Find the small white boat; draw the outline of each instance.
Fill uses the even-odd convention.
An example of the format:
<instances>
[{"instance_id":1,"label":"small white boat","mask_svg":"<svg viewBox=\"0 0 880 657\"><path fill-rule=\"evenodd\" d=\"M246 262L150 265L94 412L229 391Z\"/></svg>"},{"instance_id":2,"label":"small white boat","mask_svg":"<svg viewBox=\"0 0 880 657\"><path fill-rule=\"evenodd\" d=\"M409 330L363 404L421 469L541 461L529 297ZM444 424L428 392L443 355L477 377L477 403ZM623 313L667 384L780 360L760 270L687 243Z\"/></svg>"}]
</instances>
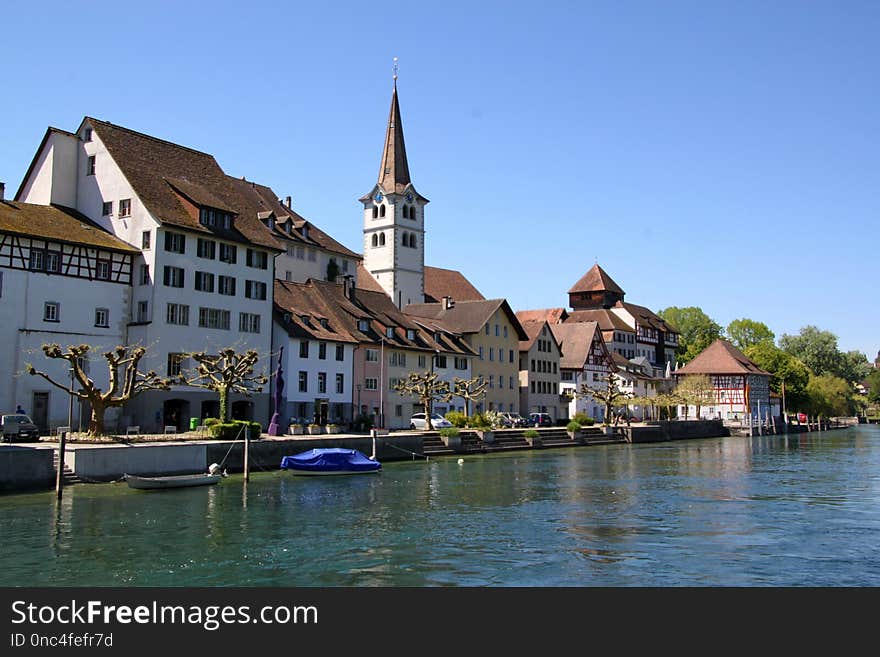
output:
<instances>
[{"instance_id":1,"label":"small white boat","mask_svg":"<svg viewBox=\"0 0 880 657\"><path fill-rule=\"evenodd\" d=\"M125 474L124 477L129 487L135 489L148 490L187 487L218 484L223 475L219 473L212 474L208 473L200 473L202 474L179 475L147 477Z\"/></svg>"}]
</instances>

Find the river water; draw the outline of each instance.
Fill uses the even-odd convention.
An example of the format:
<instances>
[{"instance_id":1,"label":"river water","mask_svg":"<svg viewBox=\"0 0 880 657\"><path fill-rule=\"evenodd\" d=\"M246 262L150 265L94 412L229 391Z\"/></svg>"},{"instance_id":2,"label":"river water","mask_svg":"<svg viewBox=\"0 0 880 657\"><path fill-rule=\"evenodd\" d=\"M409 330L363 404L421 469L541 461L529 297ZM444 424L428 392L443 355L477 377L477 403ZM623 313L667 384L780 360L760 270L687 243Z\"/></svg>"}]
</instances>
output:
<instances>
[{"instance_id":1,"label":"river water","mask_svg":"<svg viewBox=\"0 0 880 657\"><path fill-rule=\"evenodd\" d=\"M375 475L306 478L275 470L252 472L249 484L236 474L215 486L154 492L132 491L123 484L79 484L66 489L60 506L49 492L0 496L0 530L4 555L0 586L880 586L880 426L862 426L843 430L771 437L710 439L641 445L617 445L540 450L413 462L388 463Z\"/></svg>"}]
</instances>

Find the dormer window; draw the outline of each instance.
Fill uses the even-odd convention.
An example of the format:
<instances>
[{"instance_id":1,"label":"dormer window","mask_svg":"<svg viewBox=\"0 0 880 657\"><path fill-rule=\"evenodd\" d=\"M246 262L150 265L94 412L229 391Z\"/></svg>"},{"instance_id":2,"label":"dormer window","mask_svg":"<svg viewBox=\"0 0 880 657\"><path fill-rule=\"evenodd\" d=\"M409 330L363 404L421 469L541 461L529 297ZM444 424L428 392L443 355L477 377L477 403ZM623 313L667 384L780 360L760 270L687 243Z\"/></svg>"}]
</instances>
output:
<instances>
[{"instance_id":1,"label":"dormer window","mask_svg":"<svg viewBox=\"0 0 880 657\"><path fill-rule=\"evenodd\" d=\"M311 318L307 315L301 315L300 318L303 323L307 326L311 326L310 319Z\"/></svg>"},{"instance_id":2,"label":"dormer window","mask_svg":"<svg viewBox=\"0 0 880 657\"><path fill-rule=\"evenodd\" d=\"M320 318L320 324L322 328L327 329L329 325L328 319L326 318Z\"/></svg>"},{"instance_id":3,"label":"dormer window","mask_svg":"<svg viewBox=\"0 0 880 657\"><path fill-rule=\"evenodd\" d=\"M283 321L286 323L290 323L291 319L291 314L289 313L284 313L283 316Z\"/></svg>"},{"instance_id":4,"label":"dormer window","mask_svg":"<svg viewBox=\"0 0 880 657\"><path fill-rule=\"evenodd\" d=\"M308 225L303 225L301 229L302 236L305 240L309 238L309 229Z\"/></svg>"},{"instance_id":5,"label":"dormer window","mask_svg":"<svg viewBox=\"0 0 880 657\"><path fill-rule=\"evenodd\" d=\"M395 337L394 336L394 327L387 327L386 330L386 337L391 338Z\"/></svg>"},{"instance_id":6,"label":"dormer window","mask_svg":"<svg viewBox=\"0 0 880 657\"><path fill-rule=\"evenodd\" d=\"M362 319L358 320L358 328L360 331L365 332L369 330L369 320L365 319Z\"/></svg>"},{"instance_id":7,"label":"dormer window","mask_svg":"<svg viewBox=\"0 0 880 657\"><path fill-rule=\"evenodd\" d=\"M407 329L406 334L407 339L413 342L416 338L416 330L414 329Z\"/></svg>"},{"instance_id":8,"label":"dormer window","mask_svg":"<svg viewBox=\"0 0 880 657\"><path fill-rule=\"evenodd\" d=\"M90 128L85 128L84 130L83 137L83 141L86 142L91 142L92 140L92 129Z\"/></svg>"}]
</instances>

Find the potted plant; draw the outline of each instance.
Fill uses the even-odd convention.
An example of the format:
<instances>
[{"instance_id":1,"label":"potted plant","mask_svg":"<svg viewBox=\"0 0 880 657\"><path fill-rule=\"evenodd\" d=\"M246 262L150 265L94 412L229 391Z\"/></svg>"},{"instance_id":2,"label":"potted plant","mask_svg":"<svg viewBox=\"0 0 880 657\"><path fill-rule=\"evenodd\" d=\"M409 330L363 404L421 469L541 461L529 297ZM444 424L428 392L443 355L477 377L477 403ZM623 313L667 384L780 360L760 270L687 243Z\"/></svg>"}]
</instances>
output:
<instances>
[{"instance_id":1,"label":"potted plant","mask_svg":"<svg viewBox=\"0 0 880 657\"><path fill-rule=\"evenodd\" d=\"M531 428L533 429L528 429L523 433L523 437L532 447L539 446L542 444L539 432L535 429Z\"/></svg>"},{"instance_id":2,"label":"potted plant","mask_svg":"<svg viewBox=\"0 0 880 657\"><path fill-rule=\"evenodd\" d=\"M320 424L310 423L307 428L308 434L310 435L314 435L318 434L323 433L323 428Z\"/></svg>"},{"instance_id":3,"label":"potted plant","mask_svg":"<svg viewBox=\"0 0 880 657\"><path fill-rule=\"evenodd\" d=\"M289 424L288 430L288 434L293 435L303 435L303 425L297 422L293 422Z\"/></svg>"},{"instance_id":4,"label":"potted plant","mask_svg":"<svg viewBox=\"0 0 880 657\"><path fill-rule=\"evenodd\" d=\"M581 435L581 426L579 422L572 420L566 426L566 430L570 439L575 440L579 440Z\"/></svg>"},{"instance_id":5,"label":"potted plant","mask_svg":"<svg viewBox=\"0 0 880 657\"><path fill-rule=\"evenodd\" d=\"M445 446L457 451L461 449L461 438L459 430L457 427L447 427L439 430L439 435Z\"/></svg>"},{"instance_id":6,"label":"potted plant","mask_svg":"<svg viewBox=\"0 0 880 657\"><path fill-rule=\"evenodd\" d=\"M337 424L331 423L330 423L326 425L325 429L327 434L336 434L340 432L340 428Z\"/></svg>"}]
</instances>

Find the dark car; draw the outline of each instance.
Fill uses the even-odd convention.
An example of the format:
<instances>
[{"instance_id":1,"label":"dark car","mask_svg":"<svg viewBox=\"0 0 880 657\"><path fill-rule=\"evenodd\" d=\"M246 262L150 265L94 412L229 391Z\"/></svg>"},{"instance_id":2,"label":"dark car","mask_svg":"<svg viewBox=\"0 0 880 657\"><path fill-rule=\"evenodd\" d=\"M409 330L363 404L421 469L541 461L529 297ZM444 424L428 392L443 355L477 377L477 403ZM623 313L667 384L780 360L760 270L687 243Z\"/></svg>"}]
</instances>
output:
<instances>
[{"instance_id":1,"label":"dark car","mask_svg":"<svg viewBox=\"0 0 880 657\"><path fill-rule=\"evenodd\" d=\"M529 425L536 427L551 427L555 425L550 415L546 413L541 413L535 412L529 414Z\"/></svg>"},{"instance_id":2,"label":"dark car","mask_svg":"<svg viewBox=\"0 0 880 657\"><path fill-rule=\"evenodd\" d=\"M4 442L13 442L17 440L39 440L39 429L31 420L27 415L19 414L4 414L0 420L2 423L2 433Z\"/></svg>"}]
</instances>

